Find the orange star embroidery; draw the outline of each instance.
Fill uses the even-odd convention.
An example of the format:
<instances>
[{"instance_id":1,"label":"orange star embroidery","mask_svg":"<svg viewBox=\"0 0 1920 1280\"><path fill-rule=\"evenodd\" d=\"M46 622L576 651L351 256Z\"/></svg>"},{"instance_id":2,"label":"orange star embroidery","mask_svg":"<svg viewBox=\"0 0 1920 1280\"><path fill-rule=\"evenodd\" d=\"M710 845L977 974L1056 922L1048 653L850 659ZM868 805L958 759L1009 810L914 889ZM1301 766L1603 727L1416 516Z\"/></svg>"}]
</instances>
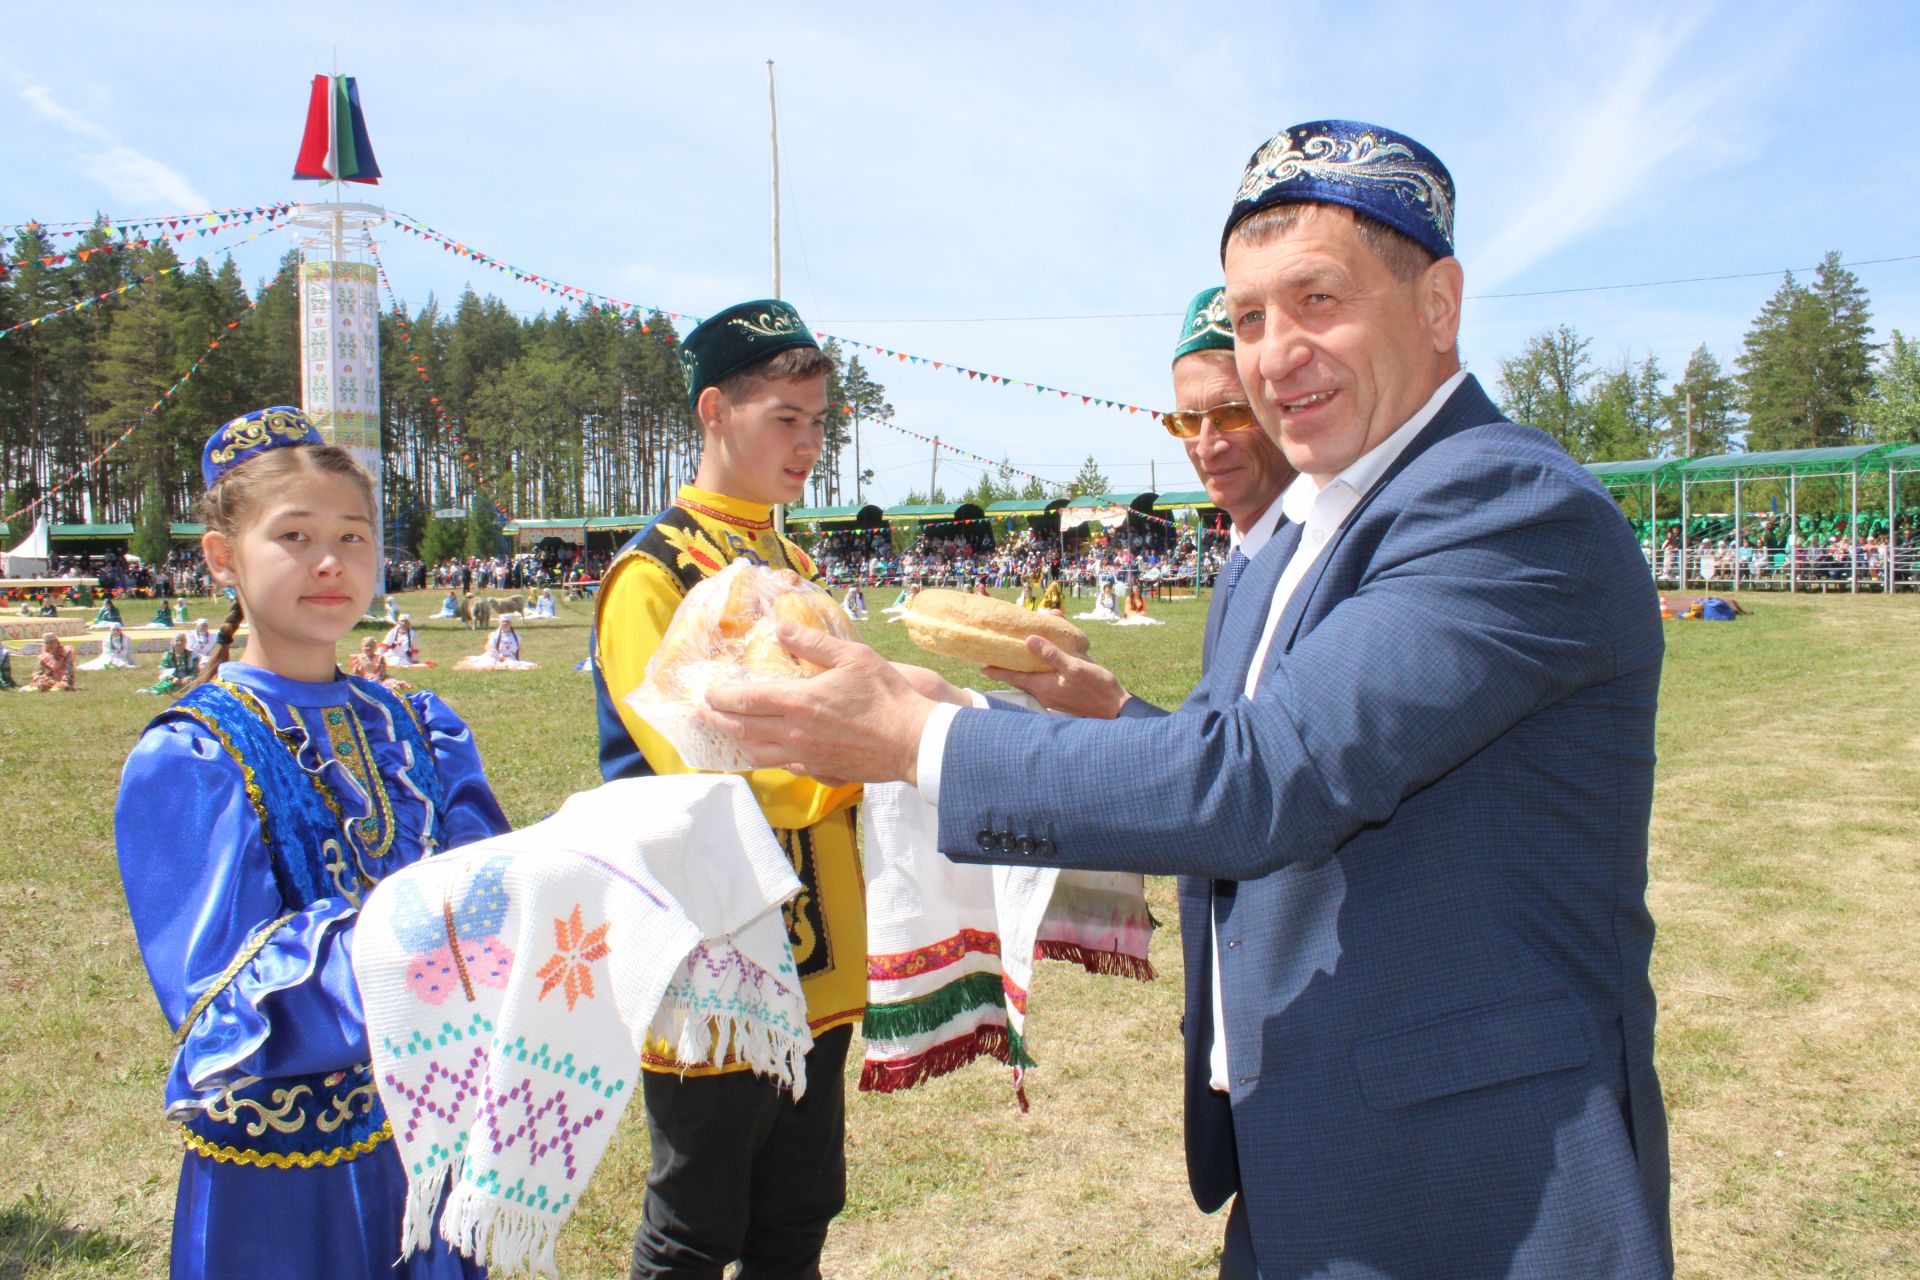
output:
<instances>
[{"instance_id":1,"label":"orange star embroidery","mask_svg":"<svg viewBox=\"0 0 1920 1280\"><path fill-rule=\"evenodd\" d=\"M538 997L542 999L557 988L563 988L570 1013L581 996L593 997L594 991L589 964L610 954L610 948L604 939L610 925L603 923L589 932L584 929L580 907L576 903L569 918L555 918L557 950L536 974L544 981Z\"/></svg>"}]
</instances>

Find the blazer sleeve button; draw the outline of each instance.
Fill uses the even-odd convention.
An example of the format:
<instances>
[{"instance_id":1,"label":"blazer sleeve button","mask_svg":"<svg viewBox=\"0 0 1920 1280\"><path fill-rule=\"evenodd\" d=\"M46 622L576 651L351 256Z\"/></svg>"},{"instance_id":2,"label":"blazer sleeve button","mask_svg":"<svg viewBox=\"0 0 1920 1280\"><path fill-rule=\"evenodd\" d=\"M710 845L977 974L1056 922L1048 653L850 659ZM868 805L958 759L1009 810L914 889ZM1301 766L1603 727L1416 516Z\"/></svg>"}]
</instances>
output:
<instances>
[{"instance_id":1,"label":"blazer sleeve button","mask_svg":"<svg viewBox=\"0 0 1920 1280\"><path fill-rule=\"evenodd\" d=\"M1017 849L1022 855L1030 857L1034 855L1039 842L1029 835L1025 835L1018 838L1016 842Z\"/></svg>"},{"instance_id":2,"label":"blazer sleeve button","mask_svg":"<svg viewBox=\"0 0 1920 1280\"><path fill-rule=\"evenodd\" d=\"M996 846L996 838L993 832L987 829L982 829L977 832L976 843L983 852L992 852Z\"/></svg>"},{"instance_id":3,"label":"blazer sleeve button","mask_svg":"<svg viewBox=\"0 0 1920 1280\"><path fill-rule=\"evenodd\" d=\"M1057 851L1054 841L1043 838L1037 843L1036 852L1043 857L1054 857Z\"/></svg>"}]
</instances>

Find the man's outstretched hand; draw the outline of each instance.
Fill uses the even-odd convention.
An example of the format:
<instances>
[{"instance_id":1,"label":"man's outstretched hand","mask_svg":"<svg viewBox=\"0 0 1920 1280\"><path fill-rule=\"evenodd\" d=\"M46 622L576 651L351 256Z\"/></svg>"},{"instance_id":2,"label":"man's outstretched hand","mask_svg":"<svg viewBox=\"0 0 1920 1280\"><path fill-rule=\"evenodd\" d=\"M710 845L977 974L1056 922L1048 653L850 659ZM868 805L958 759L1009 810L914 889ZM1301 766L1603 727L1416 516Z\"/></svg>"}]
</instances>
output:
<instances>
[{"instance_id":1,"label":"man's outstretched hand","mask_svg":"<svg viewBox=\"0 0 1920 1280\"><path fill-rule=\"evenodd\" d=\"M1020 672L992 666L983 668L984 675L1022 690L1051 711L1089 718L1114 719L1130 696L1110 671L1094 663L1067 653L1042 637L1036 635L1027 637L1026 648L1038 659L1048 664L1051 670L1035 673Z\"/></svg>"},{"instance_id":2,"label":"man's outstretched hand","mask_svg":"<svg viewBox=\"0 0 1920 1280\"><path fill-rule=\"evenodd\" d=\"M733 738L755 767L783 768L827 781L917 781L917 756L921 734L933 702L915 690L895 667L870 647L789 623L780 626L777 635L790 654L827 669L808 679L722 684L709 688L701 721Z\"/></svg>"}]
</instances>

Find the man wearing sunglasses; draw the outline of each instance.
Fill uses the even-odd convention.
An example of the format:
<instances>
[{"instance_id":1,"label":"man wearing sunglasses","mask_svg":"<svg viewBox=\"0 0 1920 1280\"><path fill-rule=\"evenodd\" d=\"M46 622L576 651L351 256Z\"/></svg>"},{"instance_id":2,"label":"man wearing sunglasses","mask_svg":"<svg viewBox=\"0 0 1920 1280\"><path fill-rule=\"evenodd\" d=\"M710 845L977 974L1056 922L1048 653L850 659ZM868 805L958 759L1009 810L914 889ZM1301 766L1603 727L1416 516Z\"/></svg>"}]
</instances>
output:
<instances>
[{"instance_id":1,"label":"man wearing sunglasses","mask_svg":"<svg viewBox=\"0 0 1920 1280\"><path fill-rule=\"evenodd\" d=\"M1189 1178L1203 1210L1231 1200L1221 1276L1329 1280L1664 1280L1672 1274L1666 1120L1654 1061L1647 862L1657 696L1664 643L1655 593L1634 535L1605 490L1546 435L1503 419L1456 352L1465 273L1453 253L1454 181L1435 155L1412 138L1371 124L1328 119L1279 132L1250 158L1221 239L1236 365L1262 426L1301 473L1279 500L1289 520L1242 578L1224 620L1206 675L1176 714L1114 720L990 713L930 701L864 646L782 634L794 653L829 669L810 680L712 689L710 723L736 736L751 760L866 781L907 778L939 809L939 847L956 860L1179 874L1213 881L1213 948L1190 948L1219 1004L1188 1004L1186 1069Z\"/></svg>"},{"instance_id":2,"label":"man wearing sunglasses","mask_svg":"<svg viewBox=\"0 0 1920 1280\"><path fill-rule=\"evenodd\" d=\"M1189 304L1174 351L1172 371L1175 411L1161 417L1168 432L1181 440L1211 503L1229 517L1231 550L1225 567L1217 579L1203 643L1203 668L1208 661L1241 574L1269 543L1283 518L1278 498L1296 474L1277 445L1258 426L1234 364L1232 331L1226 317L1222 286L1215 286L1198 293ZM989 667L985 675L1023 690L1053 711L1108 720L1120 715L1160 715L1166 712L1128 694L1111 672L1098 664L1067 654L1040 637L1032 637L1028 647L1052 669L1036 674ZM946 692L923 677L917 687L938 697Z\"/></svg>"}]
</instances>

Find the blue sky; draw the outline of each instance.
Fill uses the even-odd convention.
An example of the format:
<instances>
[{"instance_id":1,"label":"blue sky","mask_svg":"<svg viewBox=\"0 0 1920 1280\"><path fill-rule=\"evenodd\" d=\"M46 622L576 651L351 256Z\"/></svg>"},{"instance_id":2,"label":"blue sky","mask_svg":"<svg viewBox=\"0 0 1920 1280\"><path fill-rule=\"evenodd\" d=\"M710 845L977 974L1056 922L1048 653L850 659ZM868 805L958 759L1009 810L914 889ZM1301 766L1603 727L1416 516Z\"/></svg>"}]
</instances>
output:
<instances>
[{"instance_id":1,"label":"blue sky","mask_svg":"<svg viewBox=\"0 0 1920 1280\"><path fill-rule=\"evenodd\" d=\"M1484 381L1538 329L1566 322L1590 337L1601 363L1655 353L1672 375L1703 341L1728 365L1778 275L1837 248L1851 261L1917 254L1920 5L1885 3L1557 4L1289 3L1256 5L822 6L461 5L201 6L214 17L171 22L151 6L91 5L85 25L13 23L0 55L0 222L151 213L317 197L315 184L290 181L310 75L333 67L357 76L385 181L358 191L542 275L628 299L700 315L769 289L765 59L779 66L785 293L815 328L1014 377L1154 407L1168 403L1168 352L1184 300L1219 277L1218 232L1247 155L1281 126L1330 115L1369 119L1415 135L1448 162L1459 189L1458 246L1469 286L1462 354ZM1119 487L1191 488L1185 455L1154 421L898 364L881 371L902 425L1063 481L1093 452ZM551 298L401 234L383 249L395 285L412 305L473 286L531 314ZM1920 330L1920 261L1860 267L1880 335ZM862 442L881 502L927 483L929 448L902 436L870 430ZM1748 272L1768 275L1714 283L1516 298L1478 296ZM265 273L285 245L276 235L238 255L250 281ZM963 488L979 470L945 457L942 486Z\"/></svg>"}]
</instances>

